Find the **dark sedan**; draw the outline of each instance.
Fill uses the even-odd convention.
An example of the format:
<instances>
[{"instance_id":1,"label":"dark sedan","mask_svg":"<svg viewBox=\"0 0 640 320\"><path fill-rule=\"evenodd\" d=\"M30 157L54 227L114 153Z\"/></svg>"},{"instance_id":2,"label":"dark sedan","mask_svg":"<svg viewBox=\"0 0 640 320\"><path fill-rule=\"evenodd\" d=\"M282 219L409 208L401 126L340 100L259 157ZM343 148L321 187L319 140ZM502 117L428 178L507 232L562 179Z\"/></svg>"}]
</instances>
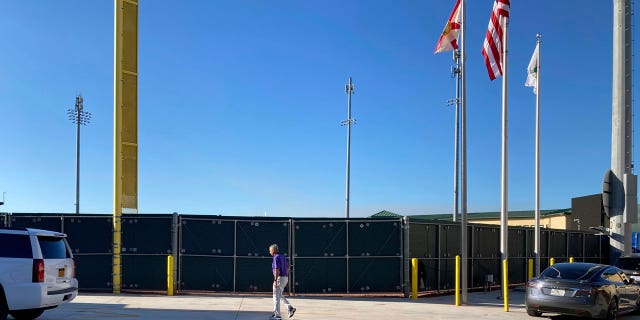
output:
<instances>
[{"instance_id":1,"label":"dark sedan","mask_svg":"<svg viewBox=\"0 0 640 320\"><path fill-rule=\"evenodd\" d=\"M617 314L637 311L640 307L640 287L636 285L617 267L591 263L559 263L549 267L542 272L539 277L532 278L527 284L525 299L527 313L531 316L539 317L544 313L554 313L595 318L615 319Z\"/></svg>"}]
</instances>

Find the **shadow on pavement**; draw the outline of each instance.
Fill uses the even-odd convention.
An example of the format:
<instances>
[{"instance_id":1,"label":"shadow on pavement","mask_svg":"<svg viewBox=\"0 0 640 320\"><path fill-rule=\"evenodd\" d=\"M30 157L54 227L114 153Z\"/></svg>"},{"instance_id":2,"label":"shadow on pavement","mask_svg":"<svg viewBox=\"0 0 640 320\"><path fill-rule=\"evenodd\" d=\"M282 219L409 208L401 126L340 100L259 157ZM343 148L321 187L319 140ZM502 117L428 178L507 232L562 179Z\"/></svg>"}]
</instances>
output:
<instances>
[{"instance_id":1,"label":"shadow on pavement","mask_svg":"<svg viewBox=\"0 0 640 320\"><path fill-rule=\"evenodd\" d=\"M66 304L58 308L45 311L39 320L61 320L84 319L142 319L177 320L186 319L193 320L198 319L227 320L231 319L246 320L260 319L265 320L270 316L270 312L227 310L213 310L217 307L213 304L209 310L158 309L150 308L130 308L123 304L115 304L75 303ZM14 319L11 316L7 319Z\"/></svg>"}]
</instances>

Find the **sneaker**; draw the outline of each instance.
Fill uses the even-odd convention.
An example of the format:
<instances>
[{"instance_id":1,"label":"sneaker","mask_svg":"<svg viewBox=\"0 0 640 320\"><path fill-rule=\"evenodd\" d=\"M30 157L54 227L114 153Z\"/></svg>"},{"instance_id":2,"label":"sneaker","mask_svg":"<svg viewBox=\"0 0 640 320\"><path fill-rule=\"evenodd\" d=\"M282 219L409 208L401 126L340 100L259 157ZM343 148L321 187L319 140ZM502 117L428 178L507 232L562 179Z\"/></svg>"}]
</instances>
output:
<instances>
[{"instance_id":1,"label":"sneaker","mask_svg":"<svg viewBox=\"0 0 640 320\"><path fill-rule=\"evenodd\" d=\"M281 317L276 315L275 313L273 314L268 318L271 320L281 320Z\"/></svg>"},{"instance_id":2,"label":"sneaker","mask_svg":"<svg viewBox=\"0 0 640 320\"><path fill-rule=\"evenodd\" d=\"M289 318L292 318L294 315L296 311L296 308L292 307L291 309L290 307L288 314Z\"/></svg>"}]
</instances>

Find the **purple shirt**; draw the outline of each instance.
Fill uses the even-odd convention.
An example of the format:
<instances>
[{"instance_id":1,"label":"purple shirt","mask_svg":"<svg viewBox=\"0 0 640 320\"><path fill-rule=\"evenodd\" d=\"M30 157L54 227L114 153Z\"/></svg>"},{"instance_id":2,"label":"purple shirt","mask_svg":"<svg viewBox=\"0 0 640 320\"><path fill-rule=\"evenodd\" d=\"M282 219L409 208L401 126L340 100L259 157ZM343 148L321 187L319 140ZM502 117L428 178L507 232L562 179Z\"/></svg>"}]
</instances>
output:
<instances>
[{"instance_id":1,"label":"purple shirt","mask_svg":"<svg viewBox=\"0 0 640 320\"><path fill-rule=\"evenodd\" d=\"M272 272L275 272L275 269L279 269L279 276L288 276L288 266L287 261L285 256L279 253L278 253L273 256L272 267Z\"/></svg>"}]
</instances>

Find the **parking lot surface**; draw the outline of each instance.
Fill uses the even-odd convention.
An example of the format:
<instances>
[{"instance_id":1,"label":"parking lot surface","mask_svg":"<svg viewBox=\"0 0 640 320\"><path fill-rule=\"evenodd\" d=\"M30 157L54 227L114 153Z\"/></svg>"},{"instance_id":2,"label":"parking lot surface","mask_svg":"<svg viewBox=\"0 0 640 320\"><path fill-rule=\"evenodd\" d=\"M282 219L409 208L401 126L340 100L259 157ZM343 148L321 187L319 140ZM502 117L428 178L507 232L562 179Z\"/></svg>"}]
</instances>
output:
<instances>
[{"instance_id":1,"label":"parking lot surface","mask_svg":"<svg viewBox=\"0 0 640 320\"><path fill-rule=\"evenodd\" d=\"M270 296L214 295L193 295L171 296L125 294L119 295L82 293L73 302L45 312L39 319L45 320L82 319L106 319L179 320L212 319L265 320L269 318L272 308L272 300ZM504 312L503 303L496 291L489 292L469 293L467 305L454 306L454 296L444 296L420 298L416 300L404 298L303 297L291 297L290 301L297 309L294 319L300 320L313 319L454 319L536 319L527 315L524 306L524 292L520 290L511 290L509 294L509 312ZM617 318L625 320L632 319L640 319L640 315L625 315ZM541 318L564 319L573 319L568 317L550 316Z\"/></svg>"}]
</instances>

